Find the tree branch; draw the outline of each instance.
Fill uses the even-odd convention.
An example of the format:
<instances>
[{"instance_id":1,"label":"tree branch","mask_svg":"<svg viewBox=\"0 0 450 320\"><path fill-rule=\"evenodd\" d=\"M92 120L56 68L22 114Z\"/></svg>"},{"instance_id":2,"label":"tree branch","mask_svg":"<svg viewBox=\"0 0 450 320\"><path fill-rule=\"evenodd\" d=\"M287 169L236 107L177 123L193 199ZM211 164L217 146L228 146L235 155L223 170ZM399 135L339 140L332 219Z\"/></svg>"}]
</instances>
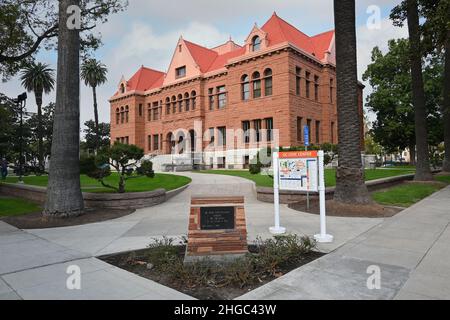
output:
<instances>
[{"instance_id":1,"label":"tree branch","mask_svg":"<svg viewBox=\"0 0 450 320\"><path fill-rule=\"evenodd\" d=\"M56 36L58 34L56 33L52 33L58 28L58 24L55 24L55 25L46 31L40 36L38 37L33 45L29 50L22 54L18 56L10 56L0 55L0 63L5 62L14 62L19 61L33 54L38 48L41 42L45 39Z\"/></svg>"}]
</instances>

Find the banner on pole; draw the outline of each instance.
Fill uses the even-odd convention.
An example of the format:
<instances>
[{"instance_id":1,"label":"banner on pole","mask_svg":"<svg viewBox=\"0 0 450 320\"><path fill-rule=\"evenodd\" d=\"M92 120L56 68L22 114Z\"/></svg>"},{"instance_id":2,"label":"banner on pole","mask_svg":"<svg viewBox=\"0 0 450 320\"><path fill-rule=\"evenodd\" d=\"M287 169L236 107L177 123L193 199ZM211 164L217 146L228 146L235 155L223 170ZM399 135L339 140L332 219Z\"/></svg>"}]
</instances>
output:
<instances>
[{"instance_id":1,"label":"banner on pole","mask_svg":"<svg viewBox=\"0 0 450 320\"><path fill-rule=\"evenodd\" d=\"M280 152L278 157L279 165L279 189L284 190L303 191L318 192L318 151L294 151L292 152Z\"/></svg>"}]
</instances>

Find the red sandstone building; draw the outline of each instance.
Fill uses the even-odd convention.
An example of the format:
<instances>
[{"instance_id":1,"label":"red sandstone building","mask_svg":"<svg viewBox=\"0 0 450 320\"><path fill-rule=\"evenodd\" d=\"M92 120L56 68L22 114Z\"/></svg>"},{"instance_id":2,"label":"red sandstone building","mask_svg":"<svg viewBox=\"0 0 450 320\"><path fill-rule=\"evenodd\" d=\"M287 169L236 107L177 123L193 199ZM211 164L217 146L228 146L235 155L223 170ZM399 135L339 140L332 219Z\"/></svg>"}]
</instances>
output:
<instances>
[{"instance_id":1,"label":"red sandstone building","mask_svg":"<svg viewBox=\"0 0 450 320\"><path fill-rule=\"evenodd\" d=\"M190 151L195 151L197 162L216 167L236 168L245 167L251 158L262 145L298 146L303 144L303 126L309 125L311 144L337 143L337 127L334 30L309 37L275 14L260 28L255 25L242 47L231 40L214 48L209 49L180 38L177 45L167 73L142 67L127 81L123 77L120 82L119 89L111 99L111 140L138 145L148 154L158 155L156 163L163 164L173 160L170 154L187 154L192 158ZM359 94L360 114L355 116L362 117L362 87Z\"/></svg>"}]
</instances>

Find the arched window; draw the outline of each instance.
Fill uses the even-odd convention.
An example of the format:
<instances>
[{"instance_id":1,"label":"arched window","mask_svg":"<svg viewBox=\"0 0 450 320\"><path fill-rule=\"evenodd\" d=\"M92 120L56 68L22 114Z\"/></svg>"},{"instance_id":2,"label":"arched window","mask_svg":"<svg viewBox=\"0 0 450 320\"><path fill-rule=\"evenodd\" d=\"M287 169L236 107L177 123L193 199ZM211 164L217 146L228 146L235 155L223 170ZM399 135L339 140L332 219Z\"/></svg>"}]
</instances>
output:
<instances>
[{"instance_id":1,"label":"arched window","mask_svg":"<svg viewBox=\"0 0 450 320\"><path fill-rule=\"evenodd\" d=\"M125 93L125 85L122 83L120 86L120 92L121 94Z\"/></svg>"},{"instance_id":2,"label":"arched window","mask_svg":"<svg viewBox=\"0 0 450 320\"><path fill-rule=\"evenodd\" d=\"M174 96L176 95L172 96L172 112L175 113L176 113L176 96Z\"/></svg>"},{"instance_id":3,"label":"arched window","mask_svg":"<svg viewBox=\"0 0 450 320\"><path fill-rule=\"evenodd\" d=\"M189 93L186 92L184 95L185 103L185 110L188 111L190 110L190 98Z\"/></svg>"},{"instance_id":4,"label":"arched window","mask_svg":"<svg viewBox=\"0 0 450 320\"><path fill-rule=\"evenodd\" d=\"M253 98L257 98L261 97L261 84L260 73L258 72L254 72L252 76L253 90Z\"/></svg>"},{"instance_id":5,"label":"arched window","mask_svg":"<svg viewBox=\"0 0 450 320\"><path fill-rule=\"evenodd\" d=\"M196 92L195 90L191 92L192 106L192 110L195 110L196 106Z\"/></svg>"},{"instance_id":6,"label":"arched window","mask_svg":"<svg viewBox=\"0 0 450 320\"><path fill-rule=\"evenodd\" d=\"M270 69L266 69L264 72L264 95L267 96L271 96L273 91L273 85L272 74L272 70Z\"/></svg>"},{"instance_id":7,"label":"arched window","mask_svg":"<svg viewBox=\"0 0 450 320\"><path fill-rule=\"evenodd\" d=\"M120 111L118 107L116 110L116 124L119 124L120 120Z\"/></svg>"},{"instance_id":8,"label":"arched window","mask_svg":"<svg viewBox=\"0 0 450 320\"><path fill-rule=\"evenodd\" d=\"M121 107L121 111L120 113L121 115L120 116L122 125L124 123L124 119L125 115L124 107Z\"/></svg>"},{"instance_id":9,"label":"arched window","mask_svg":"<svg viewBox=\"0 0 450 320\"><path fill-rule=\"evenodd\" d=\"M168 96L165 101L166 109L166 114L170 114L170 99Z\"/></svg>"},{"instance_id":10,"label":"arched window","mask_svg":"<svg viewBox=\"0 0 450 320\"><path fill-rule=\"evenodd\" d=\"M261 40L259 36L254 36L252 39L251 48L252 46L252 51L255 52L260 50L261 46Z\"/></svg>"},{"instance_id":11,"label":"arched window","mask_svg":"<svg viewBox=\"0 0 450 320\"><path fill-rule=\"evenodd\" d=\"M129 121L129 108L127 105L125 108L125 122L128 123Z\"/></svg>"},{"instance_id":12,"label":"arched window","mask_svg":"<svg viewBox=\"0 0 450 320\"><path fill-rule=\"evenodd\" d=\"M250 84L248 75L243 75L241 78L241 94L242 100L248 100L250 97Z\"/></svg>"},{"instance_id":13,"label":"arched window","mask_svg":"<svg viewBox=\"0 0 450 320\"><path fill-rule=\"evenodd\" d=\"M178 111L181 112L183 111L183 98L182 94L179 94L178 97Z\"/></svg>"}]
</instances>

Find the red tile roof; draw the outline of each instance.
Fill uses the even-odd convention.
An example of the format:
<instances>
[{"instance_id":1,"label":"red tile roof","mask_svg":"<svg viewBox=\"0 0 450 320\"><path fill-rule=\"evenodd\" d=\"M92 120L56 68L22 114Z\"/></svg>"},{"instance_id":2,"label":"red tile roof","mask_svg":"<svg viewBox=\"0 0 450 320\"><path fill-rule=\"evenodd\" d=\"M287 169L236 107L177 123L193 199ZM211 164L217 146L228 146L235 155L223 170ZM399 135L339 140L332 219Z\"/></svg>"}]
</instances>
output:
<instances>
[{"instance_id":1,"label":"red tile roof","mask_svg":"<svg viewBox=\"0 0 450 320\"><path fill-rule=\"evenodd\" d=\"M311 36L311 40L314 46L315 50L315 54L318 59L322 60L325 56L325 52L329 49L331 42L334 36L334 30L330 30L330 31L325 32L312 37Z\"/></svg>"},{"instance_id":2,"label":"red tile roof","mask_svg":"<svg viewBox=\"0 0 450 320\"><path fill-rule=\"evenodd\" d=\"M207 72L209 68L213 63L216 59L218 55L218 53L212 50L193 43L185 40L185 43L193 58L197 64L199 66L202 73Z\"/></svg>"},{"instance_id":3,"label":"red tile roof","mask_svg":"<svg viewBox=\"0 0 450 320\"><path fill-rule=\"evenodd\" d=\"M334 34L334 30L332 30L310 37L279 17L274 13L268 21L261 28L267 35L269 47L286 42L290 43L321 60L323 59L327 50L328 50ZM203 73L214 71L225 67L229 60L244 55L246 51L245 47L239 47L234 50L223 54L219 54L213 50L185 40L186 45L196 63L200 67L200 71ZM143 91L159 87L163 85L165 73L144 67L141 67L131 79L127 83L127 90L136 90Z\"/></svg>"},{"instance_id":4,"label":"red tile roof","mask_svg":"<svg viewBox=\"0 0 450 320\"><path fill-rule=\"evenodd\" d=\"M155 70L148 68L142 66L127 82L127 90L130 91L136 90L139 91L144 91L162 86L164 79L165 73Z\"/></svg>"}]
</instances>

